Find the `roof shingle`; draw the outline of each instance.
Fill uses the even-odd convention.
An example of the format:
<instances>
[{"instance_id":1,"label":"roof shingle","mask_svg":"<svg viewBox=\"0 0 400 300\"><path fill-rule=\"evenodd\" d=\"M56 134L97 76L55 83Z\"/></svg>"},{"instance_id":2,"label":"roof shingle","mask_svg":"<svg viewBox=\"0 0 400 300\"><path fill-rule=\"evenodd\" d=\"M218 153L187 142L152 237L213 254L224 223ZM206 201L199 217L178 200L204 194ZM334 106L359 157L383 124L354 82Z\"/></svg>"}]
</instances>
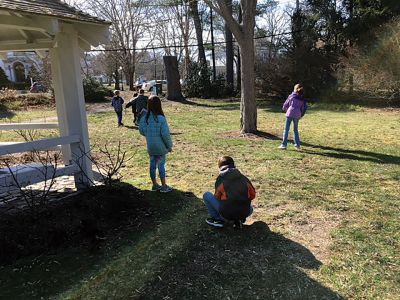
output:
<instances>
[{"instance_id":1,"label":"roof shingle","mask_svg":"<svg viewBox=\"0 0 400 300\"><path fill-rule=\"evenodd\" d=\"M0 9L17 12L58 17L64 19L69 19L86 22L94 23L109 24L109 22L102 20L98 18L85 13L74 8L59 0L0 0Z\"/></svg>"}]
</instances>

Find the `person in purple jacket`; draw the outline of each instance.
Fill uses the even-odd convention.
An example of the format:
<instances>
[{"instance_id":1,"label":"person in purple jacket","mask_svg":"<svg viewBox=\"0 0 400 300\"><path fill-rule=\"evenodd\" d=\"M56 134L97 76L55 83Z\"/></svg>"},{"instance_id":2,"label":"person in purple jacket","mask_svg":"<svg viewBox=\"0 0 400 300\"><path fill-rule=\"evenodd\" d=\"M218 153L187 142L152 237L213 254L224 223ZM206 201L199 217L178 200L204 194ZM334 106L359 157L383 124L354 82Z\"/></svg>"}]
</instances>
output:
<instances>
[{"instance_id":1,"label":"person in purple jacket","mask_svg":"<svg viewBox=\"0 0 400 300\"><path fill-rule=\"evenodd\" d=\"M299 120L304 114L307 108L306 100L303 97L304 89L301 84L297 84L294 86L294 90L289 96L283 105L282 109L286 112L286 120L282 143L278 148L285 150L287 147L289 131L292 121L294 125L294 145L296 149L300 149L300 139L298 129Z\"/></svg>"}]
</instances>

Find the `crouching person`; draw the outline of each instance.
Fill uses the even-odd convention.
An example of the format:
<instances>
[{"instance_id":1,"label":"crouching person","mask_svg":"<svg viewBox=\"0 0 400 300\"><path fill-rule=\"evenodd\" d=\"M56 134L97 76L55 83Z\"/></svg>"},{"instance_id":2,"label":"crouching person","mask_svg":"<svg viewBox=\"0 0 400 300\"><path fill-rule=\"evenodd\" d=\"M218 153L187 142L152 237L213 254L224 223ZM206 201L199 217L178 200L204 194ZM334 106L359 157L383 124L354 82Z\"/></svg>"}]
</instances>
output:
<instances>
[{"instance_id":1,"label":"crouching person","mask_svg":"<svg viewBox=\"0 0 400 300\"><path fill-rule=\"evenodd\" d=\"M224 227L225 221L233 221L235 228L241 228L247 217L252 214L253 210L250 202L255 198L256 192L250 180L239 171L235 166L233 158L228 156L223 156L218 160L219 174L215 184L215 193L208 192L204 193L203 198L209 213L209 218L206 219L207 224L216 227Z\"/></svg>"}]
</instances>

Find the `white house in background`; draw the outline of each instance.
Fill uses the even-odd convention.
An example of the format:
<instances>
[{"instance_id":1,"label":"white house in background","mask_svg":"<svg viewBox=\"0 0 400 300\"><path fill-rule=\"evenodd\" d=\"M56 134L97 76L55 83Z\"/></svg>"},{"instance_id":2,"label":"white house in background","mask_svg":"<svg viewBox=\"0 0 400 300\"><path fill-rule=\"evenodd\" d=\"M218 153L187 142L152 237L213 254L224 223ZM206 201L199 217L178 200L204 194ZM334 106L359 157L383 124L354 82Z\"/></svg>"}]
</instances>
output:
<instances>
[{"instance_id":1,"label":"white house in background","mask_svg":"<svg viewBox=\"0 0 400 300\"><path fill-rule=\"evenodd\" d=\"M38 70L42 67L42 61L35 52L9 52L7 53L3 53L0 58L0 66L5 72L8 78L12 82L23 82L27 79L31 69L34 67Z\"/></svg>"}]
</instances>

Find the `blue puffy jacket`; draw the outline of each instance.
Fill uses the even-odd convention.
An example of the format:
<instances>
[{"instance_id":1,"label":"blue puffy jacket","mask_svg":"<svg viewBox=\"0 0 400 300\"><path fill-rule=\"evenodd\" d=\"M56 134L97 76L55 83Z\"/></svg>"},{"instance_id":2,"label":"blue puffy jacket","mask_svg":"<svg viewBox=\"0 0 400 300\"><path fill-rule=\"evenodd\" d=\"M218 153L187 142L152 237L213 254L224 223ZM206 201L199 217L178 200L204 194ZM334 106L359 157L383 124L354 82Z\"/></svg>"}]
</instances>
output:
<instances>
[{"instance_id":1,"label":"blue puffy jacket","mask_svg":"<svg viewBox=\"0 0 400 300\"><path fill-rule=\"evenodd\" d=\"M156 116L151 113L147 121L146 119L146 115L144 115L140 118L140 122L139 127L140 134L146 137L147 144L147 148L149 155L163 155L169 152L172 148L172 141L169 128L165 117L161 115Z\"/></svg>"}]
</instances>

